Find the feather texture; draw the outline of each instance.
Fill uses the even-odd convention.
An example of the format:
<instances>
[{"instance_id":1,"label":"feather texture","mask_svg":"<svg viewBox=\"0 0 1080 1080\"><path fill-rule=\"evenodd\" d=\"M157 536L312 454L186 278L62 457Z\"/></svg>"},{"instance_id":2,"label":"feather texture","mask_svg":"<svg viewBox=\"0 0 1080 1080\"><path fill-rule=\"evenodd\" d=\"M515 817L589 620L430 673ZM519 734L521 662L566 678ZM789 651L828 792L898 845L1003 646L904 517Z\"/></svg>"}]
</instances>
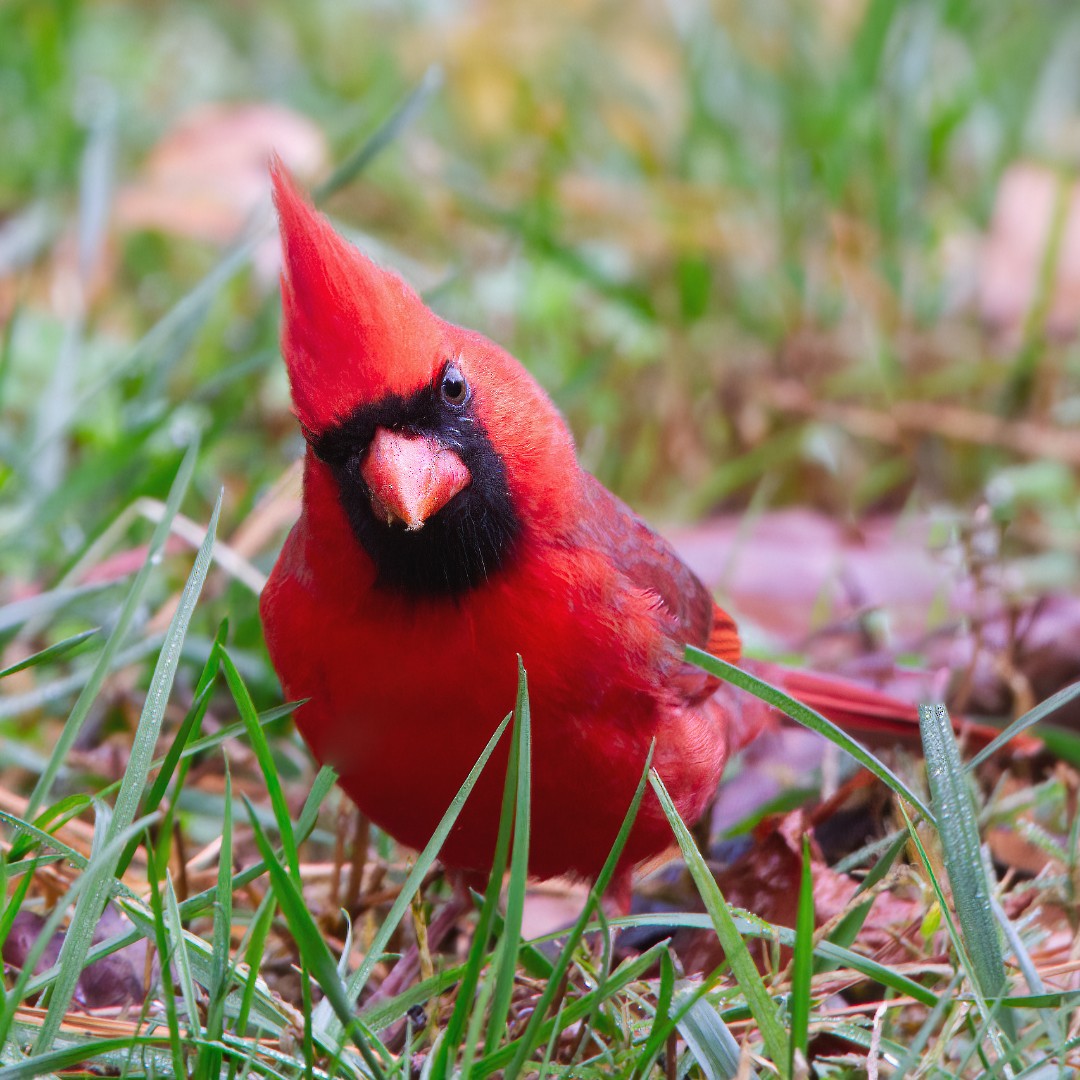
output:
<instances>
[{"instance_id":1,"label":"feather texture","mask_svg":"<svg viewBox=\"0 0 1080 1080\"><path fill-rule=\"evenodd\" d=\"M403 282L347 244L303 198L278 164L273 175L283 243L283 349L297 415L308 439L302 512L264 589L261 610L270 654L288 697L307 699L295 718L318 760L334 765L348 794L377 825L413 848L425 844L484 745L514 700L518 654L528 670L533 720L532 874L594 876L605 861L654 741L655 763L685 821L697 821L714 791L730 751L744 744L765 721L765 709L683 661L686 644L738 662L741 648L736 626L664 540L579 465L567 426L545 393L517 360L480 335L443 322ZM454 867L483 869L489 866L498 823L506 748L486 770L443 848L443 859ZM376 431L384 443L416 439L400 457L416 463L408 482L414 490L426 474L459 477L428 519L404 529L383 511L393 503L393 457L377 470L364 468ZM621 872L670 846L671 829L650 791L626 848ZM882 701L824 681L803 680L797 687L845 722L889 711Z\"/></svg>"}]
</instances>

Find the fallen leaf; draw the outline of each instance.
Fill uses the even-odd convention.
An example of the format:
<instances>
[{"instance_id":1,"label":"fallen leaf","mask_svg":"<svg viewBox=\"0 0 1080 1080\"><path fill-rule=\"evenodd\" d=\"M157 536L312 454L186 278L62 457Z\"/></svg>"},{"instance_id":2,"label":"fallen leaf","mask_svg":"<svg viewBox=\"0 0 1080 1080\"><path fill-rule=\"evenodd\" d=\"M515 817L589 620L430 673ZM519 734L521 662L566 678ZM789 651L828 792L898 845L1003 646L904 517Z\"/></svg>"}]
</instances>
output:
<instances>
[{"instance_id":1,"label":"fallen leaf","mask_svg":"<svg viewBox=\"0 0 1080 1080\"><path fill-rule=\"evenodd\" d=\"M140 940L94 962L83 970L76 986L74 1001L88 1009L99 1009L142 1003L145 997L147 970L147 943L145 939ZM3 961L13 969L21 969L46 922L44 917L33 912L19 911L3 944ZM97 944L130 928L130 924L110 904L105 910L93 935L93 943ZM48 942L34 969L35 975L44 972L57 961L66 931L58 931ZM155 963L151 976L157 971Z\"/></svg>"},{"instance_id":2,"label":"fallen leaf","mask_svg":"<svg viewBox=\"0 0 1080 1080\"><path fill-rule=\"evenodd\" d=\"M118 192L116 220L125 230L149 229L223 245L235 238L254 210L269 200L268 162L275 151L299 180L308 180L326 166L329 156L325 137L309 119L281 106L261 103L203 105L190 112L155 146L136 180Z\"/></svg>"},{"instance_id":3,"label":"fallen leaf","mask_svg":"<svg viewBox=\"0 0 1080 1080\"><path fill-rule=\"evenodd\" d=\"M802 667L854 677L907 701L942 700L952 683L965 682L964 712L1002 717L1025 703L1018 690L1038 702L1080 678L1080 598L1062 593L1045 596L1017 594L1010 584L1010 567L1002 559L980 566L978 579L967 568L968 558L960 548L935 548L931 541L936 523L930 517L879 515L848 528L813 510L791 509L765 513L749 521L738 515L722 516L669 535L678 552L735 617L749 644L764 644L768 651L797 650L805 655ZM1075 701L1053 717L1056 724L1080 724L1080 701ZM921 656L922 667L897 666L897 657Z\"/></svg>"}]
</instances>

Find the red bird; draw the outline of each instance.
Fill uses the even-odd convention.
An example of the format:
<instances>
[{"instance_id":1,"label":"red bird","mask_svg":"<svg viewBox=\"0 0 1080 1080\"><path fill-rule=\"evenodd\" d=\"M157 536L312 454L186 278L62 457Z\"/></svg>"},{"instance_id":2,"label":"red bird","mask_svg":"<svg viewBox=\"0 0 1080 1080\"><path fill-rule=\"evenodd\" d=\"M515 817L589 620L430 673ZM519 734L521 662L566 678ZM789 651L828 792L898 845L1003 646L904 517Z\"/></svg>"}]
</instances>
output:
<instances>
[{"instance_id":1,"label":"red bird","mask_svg":"<svg viewBox=\"0 0 1080 1080\"><path fill-rule=\"evenodd\" d=\"M608 854L655 739L655 764L685 821L696 822L712 796L729 755L754 735L763 711L683 660L687 643L736 662L741 649L735 624L664 540L579 465L570 432L549 398L519 362L485 337L439 319L399 277L372 264L307 203L279 166L273 175L283 248L283 350L295 409L307 442L302 512L262 594L261 611L271 658L289 697L310 699L295 714L299 729L319 760L336 768L345 791L378 826L410 847L422 848L515 697L518 653L528 672L533 724L533 794L530 873L596 876ZM441 853L448 866L480 870L489 868L498 824L506 747L486 768ZM671 844L671 829L651 791L640 811L621 864L623 873ZM835 713L845 715L881 698L868 691L860 702L826 684Z\"/></svg>"}]
</instances>

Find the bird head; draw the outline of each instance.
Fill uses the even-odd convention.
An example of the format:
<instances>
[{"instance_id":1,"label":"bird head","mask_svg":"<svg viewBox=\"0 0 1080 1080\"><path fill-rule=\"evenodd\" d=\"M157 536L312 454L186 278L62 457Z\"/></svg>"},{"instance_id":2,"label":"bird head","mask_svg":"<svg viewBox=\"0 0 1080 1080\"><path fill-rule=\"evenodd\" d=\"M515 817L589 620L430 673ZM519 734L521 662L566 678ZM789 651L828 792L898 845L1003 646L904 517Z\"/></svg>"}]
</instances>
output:
<instances>
[{"instance_id":1,"label":"bird head","mask_svg":"<svg viewBox=\"0 0 1080 1080\"><path fill-rule=\"evenodd\" d=\"M374 565L378 585L407 593L455 595L481 585L513 557L523 534L540 524L557 529L569 479L578 469L571 437L549 398L516 360L485 337L441 320L400 277L378 266L345 240L299 191L279 161L271 169L282 242L283 353L288 370L294 407L317 467L329 471L354 534Z\"/></svg>"}]
</instances>

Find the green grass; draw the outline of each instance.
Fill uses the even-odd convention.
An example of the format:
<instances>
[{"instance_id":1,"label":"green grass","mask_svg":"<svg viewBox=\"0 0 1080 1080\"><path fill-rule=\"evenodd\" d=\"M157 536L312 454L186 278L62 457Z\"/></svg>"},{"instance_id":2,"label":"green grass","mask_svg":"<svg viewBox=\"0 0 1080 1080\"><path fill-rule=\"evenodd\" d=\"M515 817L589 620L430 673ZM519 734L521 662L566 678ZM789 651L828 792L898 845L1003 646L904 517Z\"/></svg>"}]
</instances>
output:
<instances>
[{"instance_id":1,"label":"green grass","mask_svg":"<svg viewBox=\"0 0 1080 1080\"><path fill-rule=\"evenodd\" d=\"M287 528L289 496L275 486L301 451L277 349L277 295L258 254L272 227L266 211L208 242L181 228L193 205L179 197L172 228L129 228L117 209L183 111L207 101L271 101L305 115L327 140L327 160L313 187L334 218L415 279L441 314L490 333L528 364L566 413L589 469L657 520L689 520L723 507L755 515L798 502L850 522L871 511L927 510L954 524L986 504L1014 601L1078 590L1080 488L1069 462L965 440L945 424L889 434L851 422L851 404L883 418L942 403L1066 432L1080 413L1080 359L1074 344L1043 333L1053 264L1047 258L1017 339L1003 345L979 322L971 300L973 240L987 227L1002 170L1025 157L1068 169L1068 108L1079 87L1069 51L1080 21L1070 4L933 0L824 3L555 5L542 17L525 5L157 5L17 0L0 8L0 725L0 942L24 909L45 918L27 965L6 969L0 1015L0 1080L94 1067L126 1076L390 1076L576 1076L858 1076L872 1054L884 1075L1063 1076L1080 1060L1074 999L1060 980L1039 903L1076 922L1080 822L1071 772L963 758L941 713L923 717L928 775L911 755L854 753L892 792L884 837L843 860L862 888L833 923L815 930L804 873L793 927L730 908L694 838L665 803L692 882L681 909L610 918L599 903L603 878L571 928L538 943L524 938L531 725L525 676L503 739L513 740L497 866L469 916L470 944L401 996L368 1004L369 986L446 895L433 868L475 771L429 845L409 863L377 829L360 851L339 838L350 810L295 734L263 646L255 596ZM149 942L147 999L91 1024L78 1002L83 965ZM1047 859L1042 877L1002 881L984 846L998 826L1020 833ZM876 895L915 903L921 925L895 928L903 955L879 962L866 943L880 927L866 901ZM718 937L727 959L705 975L684 972L676 933ZM845 737L748 676L694 656L848 749ZM653 928L661 937L636 955L615 951L620 927ZM124 913L122 928L94 941L106 903ZM1076 735L1049 732L1053 752L1076 761ZM58 961L33 971L54 932L64 933ZM661 778L645 773L636 798L664 796ZM793 385L807 392L810 410L791 407ZM869 1006L838 1013L837 994ZM1016 726L1046 718L1052 698Z\"/></svg>"}]
</instances>

